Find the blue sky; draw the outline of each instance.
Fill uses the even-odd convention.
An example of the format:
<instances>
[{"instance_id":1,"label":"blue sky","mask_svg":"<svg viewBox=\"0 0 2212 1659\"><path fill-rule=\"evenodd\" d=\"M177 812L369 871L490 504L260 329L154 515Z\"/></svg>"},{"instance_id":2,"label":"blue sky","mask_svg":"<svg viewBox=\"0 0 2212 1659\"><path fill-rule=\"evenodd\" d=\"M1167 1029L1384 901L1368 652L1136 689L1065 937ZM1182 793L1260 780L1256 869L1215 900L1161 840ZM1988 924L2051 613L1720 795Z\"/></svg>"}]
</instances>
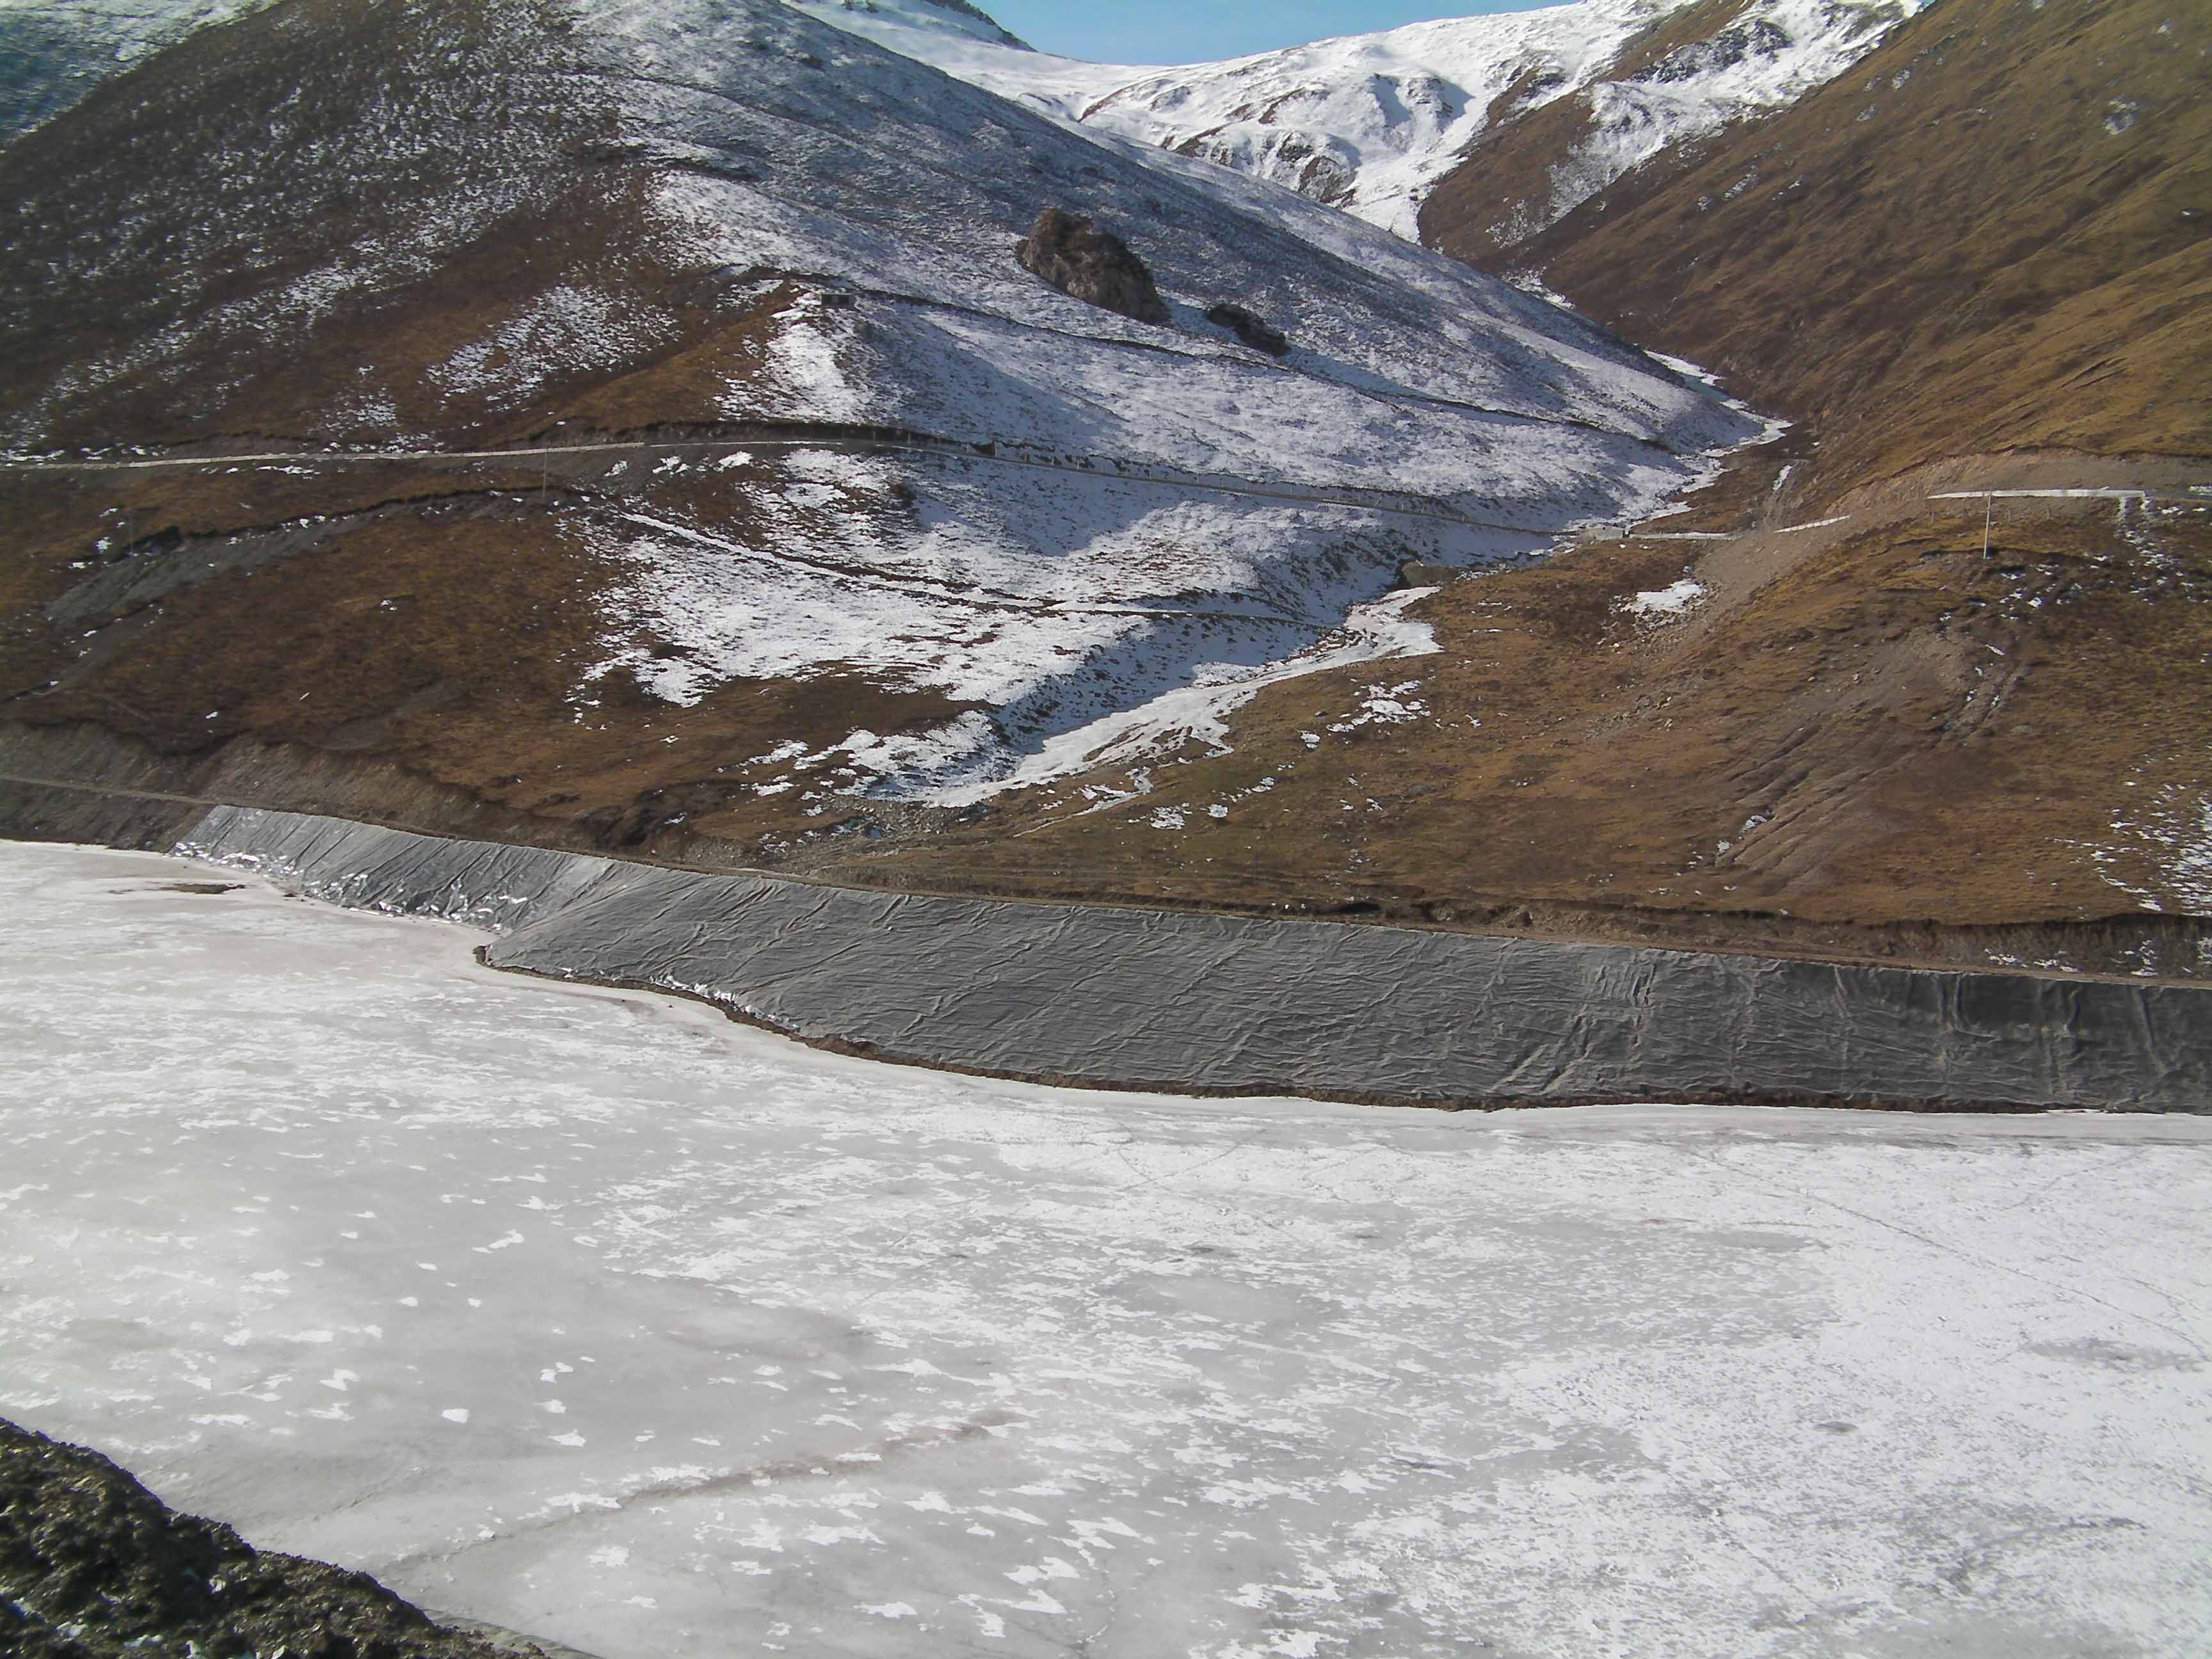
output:
<instances>
[{"instance_id":1,"label":"blue sky","mask_svg":"<svg viewBox=\"0 0 2212 1659\"><path fill-rule=\"evenodd\" d=\"M1425 19L1527 9L1560 0L975 0L1001 24L1040 49L1095 61L1150 63L1194 62L1258 52L1339 34L1369 32Z\"/></svg>"}]
</instances>

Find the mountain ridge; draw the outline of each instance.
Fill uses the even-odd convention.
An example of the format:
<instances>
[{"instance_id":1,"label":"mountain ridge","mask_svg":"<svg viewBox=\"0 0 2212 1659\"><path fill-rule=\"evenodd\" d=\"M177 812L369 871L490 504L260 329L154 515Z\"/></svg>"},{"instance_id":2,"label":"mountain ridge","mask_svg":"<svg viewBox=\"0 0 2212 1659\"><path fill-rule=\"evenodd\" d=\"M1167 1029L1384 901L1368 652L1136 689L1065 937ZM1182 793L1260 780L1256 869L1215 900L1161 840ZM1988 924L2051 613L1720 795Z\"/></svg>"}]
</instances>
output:
<instances>
[{"instance_id":1,"label":"mountain ridge","mask_svg":"<svg viewBox=\"0 0 2212 1659\"><path fill-rule=\"evenodd\" d=\"M1540 183L1506 206L1499 222L1525 234L1552 222L1657 151L1791 101L1841 73L1893 28L1936 0L1584 0L1534 11L1418 23L1208 64L1149 68L1004 53L884 0L873 11L831 0L799 0L803 9L1054 114L1270 179L1418 240L1419 212L1430 192L1496 134L1557 105L1574 105L1580 126Z\"/></svg>"}]
</instances>

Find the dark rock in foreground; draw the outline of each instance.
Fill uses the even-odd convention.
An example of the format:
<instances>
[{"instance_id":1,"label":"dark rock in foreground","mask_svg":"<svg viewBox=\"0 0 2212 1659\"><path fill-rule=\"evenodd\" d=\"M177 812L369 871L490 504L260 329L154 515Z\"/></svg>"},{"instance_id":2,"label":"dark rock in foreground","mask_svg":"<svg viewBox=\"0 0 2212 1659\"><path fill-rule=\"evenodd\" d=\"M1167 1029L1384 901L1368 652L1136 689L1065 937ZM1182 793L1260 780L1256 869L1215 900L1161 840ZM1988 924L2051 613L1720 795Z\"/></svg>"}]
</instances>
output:
<instances>
[{"instance_id":1,"label":"dark rock in foreground","mask_svg":"<svg viewBox=\"0 0 2212 1659\"><path fill-rule=\"evenodd\" d=\"M1030 234L1017 248L1018 261L1025 268L1071 296L1147 324L1166 325L1171 314L1158 293L1151 270L1116 234L1099 229L1091 219L1075 217L1061 210L1048 207L1040 212Z\"/></svg>"},{"instance_id":2,"label":"dark rock in foreground","mask_svg":"<svg viewBox=\"0 0 2212 1659\"><path fill-rule=\"evenodd\" d=\"M438 1625L367 1576L306 1559L256 1550L227 1526L173 1511L112 1460L0 1420L0 1651L27 1659L102 1659L122 1654L259 1659L504 1659L544 1654L533 1646L507 1647Z\"/></svg>"}]
</instances>

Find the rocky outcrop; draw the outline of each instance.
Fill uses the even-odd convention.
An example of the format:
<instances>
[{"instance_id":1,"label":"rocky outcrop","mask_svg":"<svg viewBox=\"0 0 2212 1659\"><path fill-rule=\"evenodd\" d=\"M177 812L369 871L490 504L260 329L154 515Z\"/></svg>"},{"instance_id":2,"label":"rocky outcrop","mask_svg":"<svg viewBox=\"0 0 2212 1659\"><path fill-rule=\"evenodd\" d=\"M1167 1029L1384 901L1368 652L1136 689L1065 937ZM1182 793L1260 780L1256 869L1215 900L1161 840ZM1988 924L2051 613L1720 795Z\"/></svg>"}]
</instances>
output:
<instances>
[{"instance_id":1,"label":"rocky outcrop","mask_svg":"<svg viewBox=\"0 0 2212 1659\"><path fill-rule=\"evenodd\" d=\"M173 1511L124 1469L100 1455L0 1420L0 1650L45 1659L103 1659L125 1654L199 1654L219 1659L288 1654L297 1659L489 1659L545 1654L536 1646L495 1642L441 1626L364 1575L302 1559L255 1550L228 1526Z\"/></svg>"},{"instance_id":2,"label":"rocky outcrop","mask_svg":"<svg viewBox=\"0 0 2212 1659\"><path fill-rule=\"evenodd\" d=\"M927 0L927 3L976 26L979 33L1001 45L1025 52L1034 50L1025 42L1003 27L983 10L964 0ZM876 9L872 0L859 0L860 9L873 12ZM855 9L855 0L845 0L845 9Z\"/></svg>"},{"instance_id":3,"label":"rocky outcrop","mask_svg":"<svg viewBox=\"0 0 2212 1659\"><path fill-rule=\"evenodd\" d=\"M1048 207L1041 211L1030 234L1017 248L1018 261L1025 268L1070 296L1152 325L1168 324L1170 314L1146 264L1121 238L1060 209Z\"/></svg>"},{"instance_id":4,"label":"rocky outcrop","mask_svg":"<svg viewBox=\"0 0 2212 1659\"><path fill-rule=\"evenodd\" d=\"M1206 314L1208 321L1234 332L1245 344L1271 356L1283 356L1291 349L1288 337L1261 317L1237 305L1224 302L1212 307Z\"/></svg>"}]
</instances>

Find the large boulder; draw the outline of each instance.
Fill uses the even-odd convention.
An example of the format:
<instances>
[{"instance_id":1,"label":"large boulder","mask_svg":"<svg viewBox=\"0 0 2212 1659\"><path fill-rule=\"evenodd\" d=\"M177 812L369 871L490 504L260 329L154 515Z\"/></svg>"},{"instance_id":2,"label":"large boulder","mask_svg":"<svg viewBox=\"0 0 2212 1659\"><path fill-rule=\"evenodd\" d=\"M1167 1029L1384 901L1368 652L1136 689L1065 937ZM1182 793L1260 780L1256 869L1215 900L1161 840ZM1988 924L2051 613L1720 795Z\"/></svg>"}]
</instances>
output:
<instances>
[{"instance_id":1,"label":"large boulder","mask_svg":"<svg viewBox=\"0 0 2212 1659\"><path fill-rule=\"evenodd\" d=\"M1073 297L1147 324L1166 325L1171 316L1148 267L1119 237L1059 208L1048 207L1040 212L1030 236L1019 244L1016 253L1021 265Z\"/></svg>"},{"instance_id":2,"label":"large boulder","mask_svg":"<svg viewBox=\"0 0 2212 1659\"><path fill-rule=\"evenodd\" d=\"M1291 347L1286 336L1263 318L1242 307L1224 301L1212 307L1206 313L1208 321L1233 332L1247 345L1276 357L1286 355Z\"/></svg>"}]
</instances>

